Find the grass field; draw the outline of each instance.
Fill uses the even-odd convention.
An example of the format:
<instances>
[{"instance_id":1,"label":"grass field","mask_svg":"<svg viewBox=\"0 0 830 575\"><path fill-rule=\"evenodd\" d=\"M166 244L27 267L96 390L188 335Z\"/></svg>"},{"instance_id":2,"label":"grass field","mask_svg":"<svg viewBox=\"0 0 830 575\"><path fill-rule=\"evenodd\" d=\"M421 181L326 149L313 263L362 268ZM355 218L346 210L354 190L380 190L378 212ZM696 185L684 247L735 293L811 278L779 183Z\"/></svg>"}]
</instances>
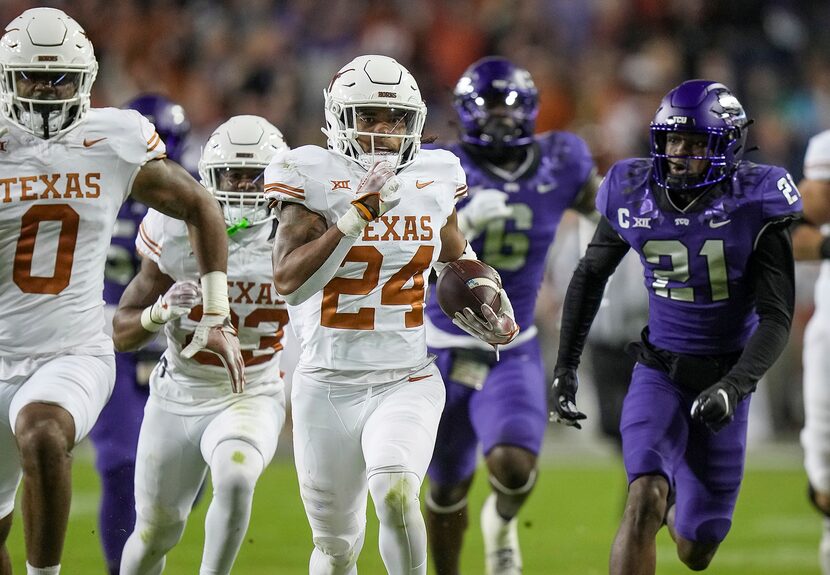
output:
<instances>
[{"instance_id":1,"label":"grass field","mask_svg":"<svg viewBox=\"0 0 830 575\"><path fill-rule=\"evenodd\" d=\"M606 573L608 553L623 503L624 478L619 461L613 453L582 455L547 453L536 491L521 516L520 533L525 561L525 575L586 575ZM781 449L757 449L750 454L748 469L731 533L707 573L729 575L818 575L816 555L821 520L810 508L804 496L805 479L799 464L798 447L791 445ZM289 458L280 457L272 464L258 484L251 526L233 573L248 575L299 575L307 572L307 560L311 548L310 535L299 498L293 467ZM96 520L99 485L88 448L81 447L76 455L73 508L63 564L67 575L96 575L105 573L96 532ZM203 538L203 522L208 503L202 501L192 515L183 539L168 557L166 574L197 574ZM485 495L484 474L478 476L470 502L474 510L463 559L464 573L483 574L482 547L476 514ZM361 574L385 574L377 549L377 523L371 510L366 545L358 563ZM673 545L664 530L659 536L658 574L690 573L675 557ZM16 573L25 573L21 521L17 516L10 543Z\"/></svg>"}]
</instances>

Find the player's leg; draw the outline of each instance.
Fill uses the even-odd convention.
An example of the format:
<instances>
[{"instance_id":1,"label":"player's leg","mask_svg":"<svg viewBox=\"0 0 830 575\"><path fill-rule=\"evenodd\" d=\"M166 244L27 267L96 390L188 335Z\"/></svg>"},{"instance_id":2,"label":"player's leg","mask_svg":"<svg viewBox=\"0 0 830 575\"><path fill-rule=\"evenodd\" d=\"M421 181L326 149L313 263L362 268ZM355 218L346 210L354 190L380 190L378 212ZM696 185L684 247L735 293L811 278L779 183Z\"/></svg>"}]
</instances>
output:
<instances>
[{"instance_id":1,"label":"player's leg","mask_svg":"<svg viewBox=\"0 0 830 575\"><path fill-rule=\"evenodd\" d=\"M352 575L356 573L356 564L363 542L366 519L367 487L365 464L360 444L360 436L365 415L367 392L367 386L332 386L315 381L303 373L293 373L291 402L292 406L294 455L301 497L312 532L314 547L309 565L309 575Z\"/></svg>"},{"instance_id":2,"label":"player's leg","mask_svg":"<svg viewBox=\"0 0 830 575\"><path fill-rule=\"evenodd\" d=\"M822 535L819 551L819 558L823 575L830 575L830 387L827 382L830 378L830 334L821 317L815 316L808 325L804 337L803 366L803 387L805 418L805 424L801 434L801 443L804 450L804 464L809 483L808 492L812 503L824 516Z\"/></svg>"},{"instance_id":3,"label":"player's leg","mask_svg":"<svg viewBox=\"0 0 830 575\"><path fill-rule=\"evenodd\" d=\"M682 458L688 437L688 398L670 382L667 375L660 371L638 364L634 369L631 386L624 403L621 424L624 463L629 480L629 491L623 516L611 550L610 575L654 575L656 568L656 534L663 525L675 462Z\"/></svg>"},{"instance_id":4,"label":"player's leg","mask_svg":"<svg viewBox=\"0 0 830 575\"><path fill-rule=\"evenodd\" d=\"M110 395L114 381L114 360L112 356L95 357L87 356L59 356L45 363L23 384L14 396L9 409L10 424L14 430L24 479L22 510L28 565L39 569L51 568L53 573L58 573L68 521L71 498L71 451L89 432Z\"/></svg>"},{"instance_id":5,"label":"player's leg","mask_svg":"<svg viewBox=\"0 0 830 575\"><path fill-rule=\"evenodd\" d=\"M490 575L507 575L521 573L522 565L518 536L517 515L532 491L537 477L537 456L540 451L547 421L545 376L537 340L532 340L516 348L502 352L501 361L493 365L484 388L474 395L470 403L470 416L484 453L492 492L482 508L481 524L486 556L486 572Z\"/></svg>"},{"instance_id":6,"label":"player's leg","mask_svg":"<svg viewBox=\"0 0 830 575\"><path fill-rule=\"evenodd\" d=\"M734 420L717 434L713 434L703 425L696 422L691 424L685 456L676 466L675 479L677 495L673 523L678 556L690 569L698 571L706 568L712 560L720 543L726 536L731 526L731 521L743 475L749 407L750 402L748 398L736 406ZM688 401L689 408L693 399L693 394Z\"/></svg>"},{"instance_id":7,"label":"player's leg","mask_svg":"<svg viewBox=\"0 0 830 575\"><path fill-rule=\"evenodd\" d=\"M96 467L100 477L102 490L99 514L99 532L105 557L110 575L118 575L124 545L135 524L134 482L136 449L145 405L149 390L148 386L139 387L136 382L136 362L134 354L116 354L116 381L112 396L100 415L90 434L90 438L96 452Z\"/></svg>"},{"instance_id":8,"label":"player's leg","mask_svg":"<svg viewBox=\"0 0 830 575\"><path fill-rule=\"evenodd\" d=\"M362 444L370 490L379 522L379 544L381 556L389 573L426 574L427 567L426 560L427 550L426 527L421 512L419 496L421 484L433 453L438 425L445 400L445 389L438 369L433 363L412 376L419 378L416 382L405 381L373 390L373 402L379 402L369 416L363 430Z\"/></svg>"},{"instance_id":9,"label":"player's leg","mask_svg":"<svg viewBox=\"0 0 830 575\"><path fill-rule=\"evenodd\" d=\"M430 552L437 575L457 575L460 567L460 558L464 535L468 525L467 494L471 486L477 462L477 440L469 418L468 402L475 389L469 385L458 383L452 379L454 365L459 369L468 369L467 362L472 362L472 358L460 358L457 366L452 349L440 350L430 350L437 354L436 364L441 372L446 386L446 402L438 429L434 452L428 469L429 481L429 491L426 503L426 520Z\"/></svg>"},{"instance_id":10,"label":"player's leg","mask_svg":"<svg viewBox=\"0 0 830 575\"><path fill-rule=\"evenodd\" d=\"M256 482L276 451L278 437L285 420L285 395L281 392L277 395L263 395L243 398L226 408L208 424L201 441L201 451L211 470L213 495L205 521L205 542L200 575L224 575L230 572L248 527Z\"/></svg>"},{"instance_id":11,"label":"player's leg","mask_svg":"<svg viewBox=\"0 0 830 575\"><path fill-rule=\"evenodd\" d=\"M135 485L136 525L124 548L120 570L121 575L158 575L163 571L166 555L180 539L197 492L207 471L198 443L211 416L184 416L165 411L151 395L146 406L137 449Z\"/></svg>"}]
</instances>

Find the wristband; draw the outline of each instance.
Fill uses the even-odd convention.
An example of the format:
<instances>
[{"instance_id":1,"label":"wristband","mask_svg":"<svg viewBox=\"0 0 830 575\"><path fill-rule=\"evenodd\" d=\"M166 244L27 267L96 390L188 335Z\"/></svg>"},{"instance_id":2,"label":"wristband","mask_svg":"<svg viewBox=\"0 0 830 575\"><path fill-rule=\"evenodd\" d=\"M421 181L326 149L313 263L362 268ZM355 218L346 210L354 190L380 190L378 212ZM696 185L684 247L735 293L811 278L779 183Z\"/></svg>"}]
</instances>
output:
<instances>
[{"instance_id":1,"label":"wristband","mask_svg":"<svg viewBox=\"0 0 830 575\"><path fill-rule=\"evenodd\" d=\"M149 332L154 333L158 332L164 325L164 323L158 323L153 320L152 316L153 305L146 307L142 312L140 317L140 321L143 328L144 329Z\"/></svg>"},{"instance_id":2,"label":"wristband","mask_svg":"<svg viewBox=\"0 0 830 575\"><path fill-rule=\"evenodd\" d=\"M222 317L228 316L230 312L228 297L227 276L225 272L219 271L214 271L203 275L200 279L203 307L203 315L218 315Z\"/></svg>"},{"instance_id":3,"label":"wristband","mask_svg":"<svg viewBox=\"0 0 830 575\"><path fill-rule=\"evenodd\" d=\"M830 259L830 236L824 236L820 244L819 248L819 252L822 259Z\"/></svg>"}]
</instances>

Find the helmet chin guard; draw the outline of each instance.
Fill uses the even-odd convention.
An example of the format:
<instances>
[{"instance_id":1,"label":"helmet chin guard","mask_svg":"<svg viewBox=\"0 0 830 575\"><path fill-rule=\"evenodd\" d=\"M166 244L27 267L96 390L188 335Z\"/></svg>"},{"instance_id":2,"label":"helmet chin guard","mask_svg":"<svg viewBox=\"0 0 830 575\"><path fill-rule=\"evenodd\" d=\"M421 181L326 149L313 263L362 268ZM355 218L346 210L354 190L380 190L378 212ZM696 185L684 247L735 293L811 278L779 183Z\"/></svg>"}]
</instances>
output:
<instances>
[{"instance_id":1,"label":"helmet chin guard","mask_svg":"<svg viewBox=\"0 0 830 575\"><path fill-rule=\"evenodd\" d=\"M375 163L382 160L388 161L396 169L401 169L413 162L421 146L421 138L427 110L416 82L408 70L390 57L378 55L365 55L354 59L335 74L329 86L324 92L326 127L321 130L328 137L328 148L368 169ZM405 132L401 134L380 134L358 131L358 115L367 108L389 108L401 113L405 119ZM379 137L400 139L398 151L376 148L375 140ZM364 149L357 137L364 137L370 141L369 149Z\"/></svg>"}]
</instances>

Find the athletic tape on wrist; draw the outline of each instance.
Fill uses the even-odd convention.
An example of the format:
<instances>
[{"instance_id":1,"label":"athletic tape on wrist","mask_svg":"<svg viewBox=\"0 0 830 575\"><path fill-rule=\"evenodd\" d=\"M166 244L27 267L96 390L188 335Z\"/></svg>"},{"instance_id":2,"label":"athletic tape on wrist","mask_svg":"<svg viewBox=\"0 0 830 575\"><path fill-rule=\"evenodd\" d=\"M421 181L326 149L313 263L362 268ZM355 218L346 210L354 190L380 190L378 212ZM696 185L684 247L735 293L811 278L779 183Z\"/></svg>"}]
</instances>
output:
<instances>
[{"instance_id":1,"label":"athletic tape on wrist","mask_svg":"<svg viewBox=\"0 0 830 575\"><path fill-rule=\"evenodd\" d=\"M358 209L355 205L352 205L346 213L337 220L336 225L345 236L355 238L359 237L368 223L368 221L362 217Z\"/></svg>"},{"instance_id":2,"label":"athletic tape on wrist","mask_svg":"<svg viewBox=\"0 0 830 575\"><path fill-rule=\"evenodd\" d=\"M203 314L208 315L219 315L222 317L228 316L230 312L228 297L227 276L225 272L219 271L214 271L203 275L200 279L203 307Z\"/></svg>"},{"instance_id":3,"label":"athletic tape on wrist","mask_svg":"<svg viewBox=\"0 0 830 575\"><path fill-rule=\"evenodd\" d=\"M152 317L152 313L153 305L152 305L145 308L142 312L140 317L140 321L142 326L146 331L154 333L159 331L163 326L164 324L153 321Z\"/></svg>"}]
</instances>

